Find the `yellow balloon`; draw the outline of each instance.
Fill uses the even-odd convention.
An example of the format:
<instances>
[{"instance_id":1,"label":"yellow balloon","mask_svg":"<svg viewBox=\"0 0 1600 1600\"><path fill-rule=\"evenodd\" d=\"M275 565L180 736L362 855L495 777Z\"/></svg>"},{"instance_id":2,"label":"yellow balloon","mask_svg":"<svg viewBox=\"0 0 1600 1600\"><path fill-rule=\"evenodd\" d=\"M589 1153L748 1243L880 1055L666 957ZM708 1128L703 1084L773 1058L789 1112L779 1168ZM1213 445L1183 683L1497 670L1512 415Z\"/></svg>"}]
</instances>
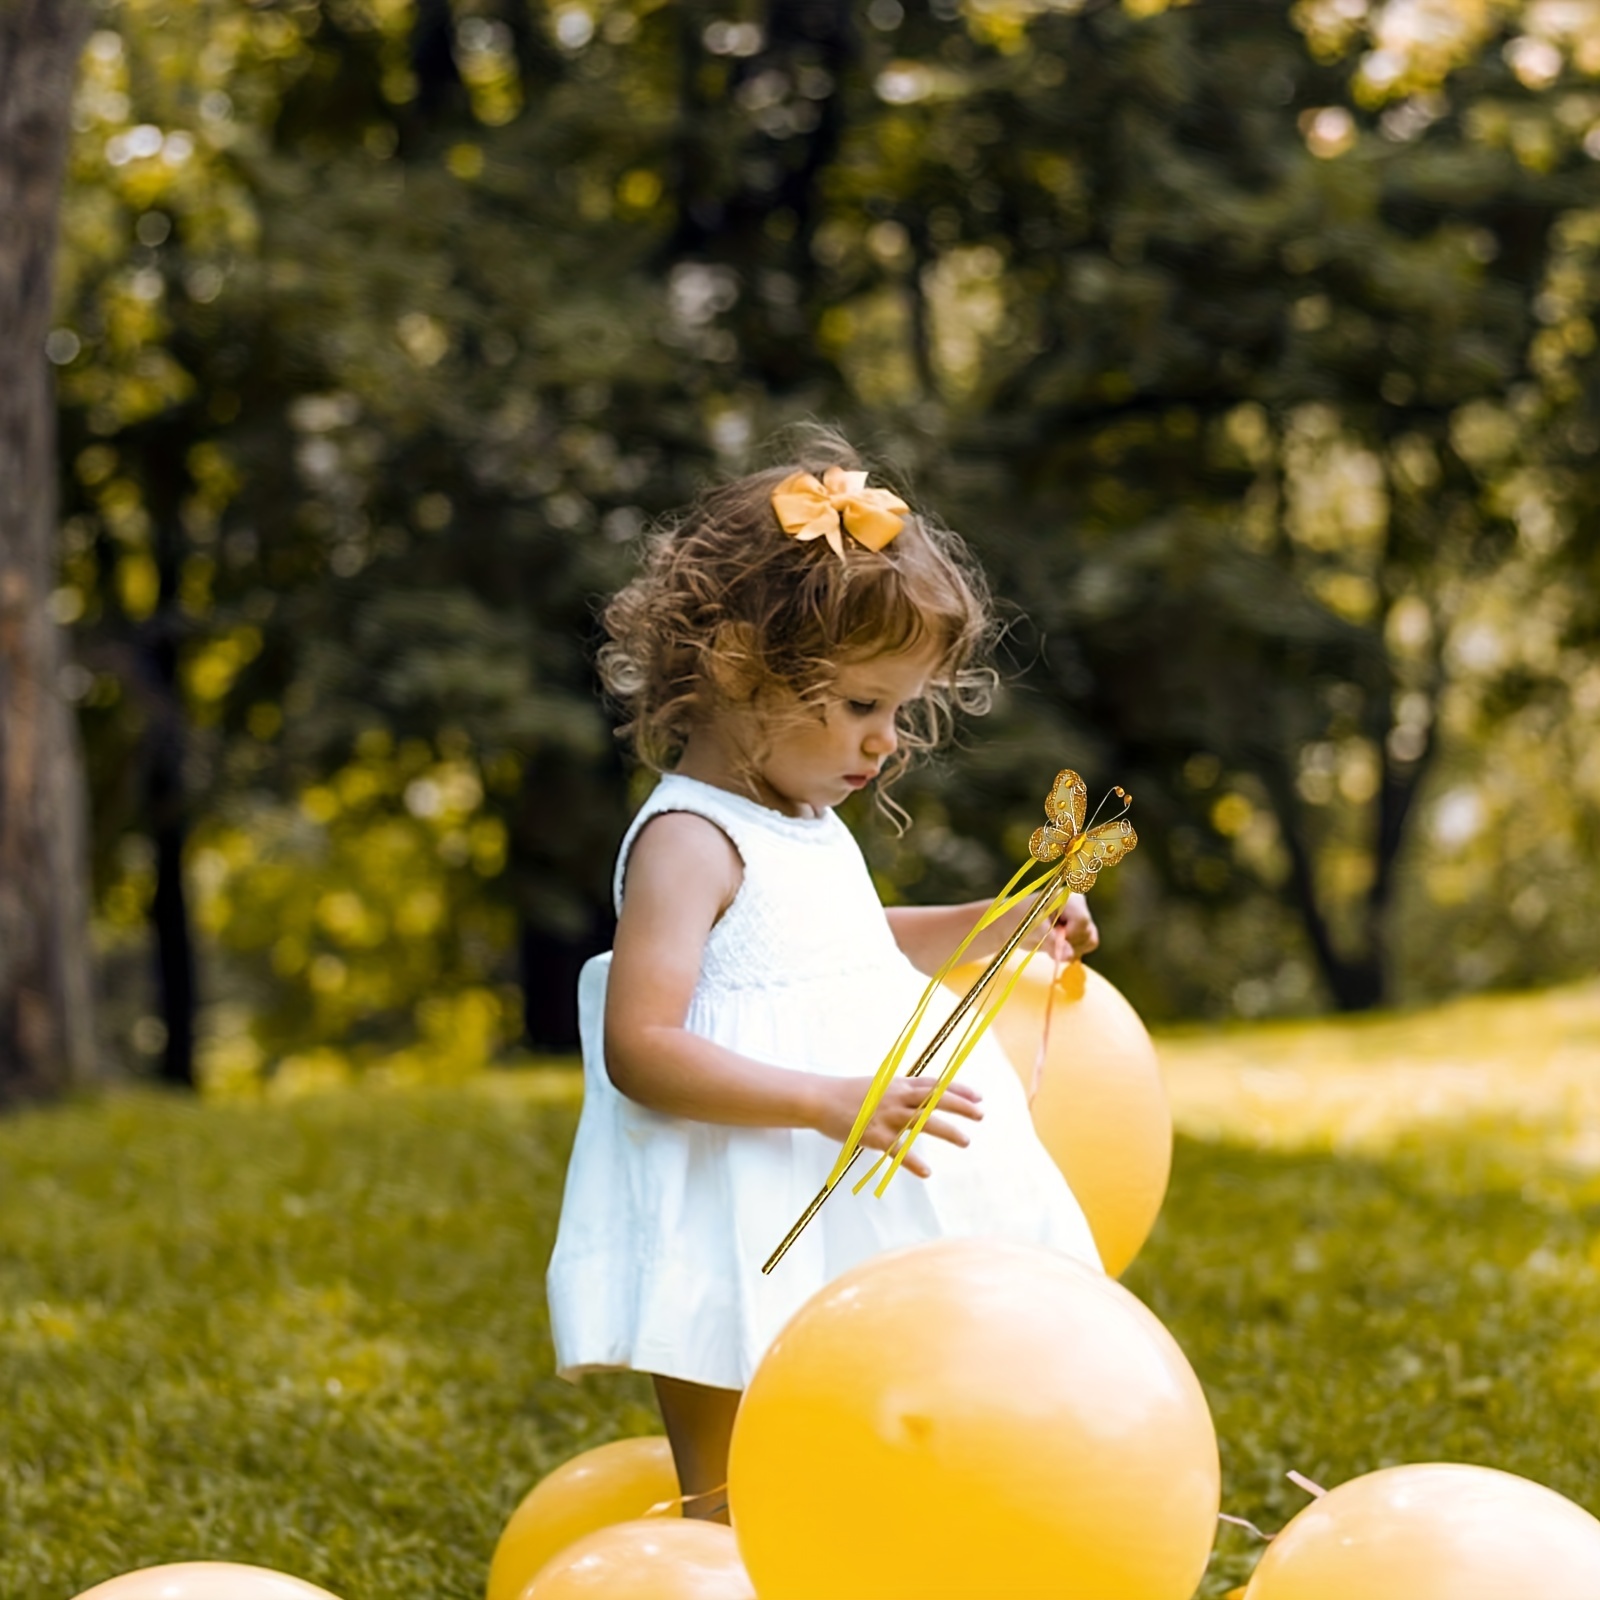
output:
<instances>
[{"instance_id":1,"label":"yellow balloon","mask_svg":"<svg viewBox=\"0 0 1600 1600\"><path fill-rule=\"evenodd\" d=\"M619 1440L585 1451L544 1477L522 1500L505 1527L492 1557L486 1600L516 1600L549 1559L579 1538L609 1525L643 1517L654 1504L677 1499L681 1492L668 1440L653 1436ZM680 1514L675 1506L668 1515Z\"/></svg>"},{"instance_id":2,"label":"yellow balloon","mask_svg":"<svg viewBox=\"0 0 1600 1600\"><path fill-rule=\"evenodd\" d=\"M76 1600L338 1600L326 1590L297 1578L257 1566L227 1562L200 1561L163 1565L137 1570L113 1578L81 1593Z\"/></svg>"},{"instance_id":3,"label":"yellow balloon","mask_svg":"<svg viewBox=\"0 0 1600 1600\"><path fill-rule=\"evenodd\" d=\"M875 1600L1189 1600L1205 1569L1215 1532L1220 1489L1217 1439L1201 1387L1176 1343L1149 1310L1116 1282L1058 1252L990 1237L939 1240L878 1256L842 1275L807 1301L768 1348L740 1404L732 1435L729 1470L732 1515L741 1553L761 1600L870 1596Z\"/></svg>"},{"instance_id":4,"label":"yellow balloon","mask_svg":"<svg viewBox=\"0 0 1600 1600\"><path fill-rule=\"evenodd\" d=\"M1136 1011L1110 982L1078 960L1066 965L1056 979L1054 962L1039 953L1030 958L1013 957L1008 974L1025 961L1024 971L991 1025L1024 1085L1031 1093L1048 1010L1048 1044L1031 1107L1035 1129L1083 1207L1107 1272L1118 1277L1141 1249L1158 1216L1171 1171L1172 1119L1154 1047ZM954 968L947 985L965 994L983 970L981 963Z\"/></svg>"},{"instance_id":5,"label":"yellow balloon","mask_svg":"<svg viewBox=\"0 0 1600 1600\"><path fill-rule=\"evenodd\" d=\"M519 1600L757 1600L730 1528L704 1521L652 1519L619 1523L584 1537L556 1556L524 1591Z\"/></svg>"},{"instance_id":6,"label":"yellow balloon","mask_svg":"<svg viewBox=\"0 0 1600 1600\"><path fill-rule=\"evenodd\" d=\"M1472 1465L1431 1463L1385 1468L1342 1484L1301 1511L1270 1543L1244 1592L1247 1600L1593 1600L1600 1595L1600 1521L1555 1491L1515 1475Z\"/></svg>"}]
</instances>

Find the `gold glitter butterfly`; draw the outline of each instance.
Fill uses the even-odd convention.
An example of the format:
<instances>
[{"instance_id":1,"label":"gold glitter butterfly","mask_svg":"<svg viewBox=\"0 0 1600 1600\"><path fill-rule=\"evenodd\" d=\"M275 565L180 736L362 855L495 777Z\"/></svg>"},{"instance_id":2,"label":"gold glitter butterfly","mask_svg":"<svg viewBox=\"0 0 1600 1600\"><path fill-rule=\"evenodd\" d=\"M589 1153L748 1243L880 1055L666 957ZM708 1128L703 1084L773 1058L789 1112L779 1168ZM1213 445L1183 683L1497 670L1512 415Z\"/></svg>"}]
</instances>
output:
<instances>
[{"instance_id":1,"label":"gold glitter butterfly","mask_svg":"<svg viewBox=\"0 0 1600 1600\"><path fill-rule=\"evenodd\" d=\"M1047 822L1032 834L1029 844L1030 856L1043 864L1067 858L1061 870L1064 881L1076 892L1088 893L1103 867L1121 862L1137 845L1137 836L1126 816L1132 797L1118 785L1111 792L1124 803L1122 811L1108 821L1085 825L1087 787L1081 775L1068 768L1059 772L1045 801Z\"/></svg>"}]
</instances>

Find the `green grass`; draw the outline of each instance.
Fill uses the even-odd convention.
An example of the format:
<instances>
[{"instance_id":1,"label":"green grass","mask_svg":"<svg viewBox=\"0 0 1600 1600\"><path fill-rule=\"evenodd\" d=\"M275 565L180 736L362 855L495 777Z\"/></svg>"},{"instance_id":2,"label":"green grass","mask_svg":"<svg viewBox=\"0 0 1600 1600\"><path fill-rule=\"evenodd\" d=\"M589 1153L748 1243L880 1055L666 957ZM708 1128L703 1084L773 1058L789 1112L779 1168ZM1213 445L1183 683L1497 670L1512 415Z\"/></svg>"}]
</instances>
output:
<instances>
[{"instance_id":1,"label":"green grass","mask_svg":"<svg viewBox=\"0 0 1600 1600\"><path fill-rule=\"evenodd\" d=\"M481 1594L489 1553L505 1516L535 1479L574 1452L620 1433L658 1430L645 1380L618 1377L575 1387L553 1378L542 1285L575 1109L462 1094L333 1096L262 1108L205 1107L148 1094L22 1116L0 1125L0 1589L6 1600L61 1600L114 1573L163 1561L208 1558L258 1562L322 1584L347 1600L444 1600Z\"/></svg>"},{"instance_id":2,"label":"green grass","mask_svg":"<svg viewBox=\"0 0 1600 1600\"><path fill-rule=\"evenodd\" d=\"M1170 1327L1206 1385L1223 1450L1225 1510L1275 1531L1308 1501L1284 1476L1293 1467L1326 1487L1387 1464L1449 1459L1494 1466L1539 1480L1600 1512L1600 1370L1593 1336L1600 1323L1599 1183L1565 1179L1535 1163L1498 1158L1486 1129L1477 1138L1403 1149L1386 1160L1268 1152L1185 1141L1179 1145L1172 1189L1157 1236L1125 1280ZM1202 1595L1215 1596L1245 1579L1262 1546L1245 1532L1224 1527Z\"/></svg>"},{"instance_id":3,"label":"green grass","mask_svg":"<svg viewBox=\"0 0 1600 1600\"><path fill-rule=\"evenodd\" d=\"M623 1376L569 1386L552 1378L542 1284L575 1112L537 1073L499 1091L332 1095L267 1106L204 1106L143 1093L0 1121L0 1597L60 1600L116 1572L171 1559L237 1559L292 1571L349 1600L473 1600L503 1518L536 1477L575 1452L618 1434L658 1430L644 1382ZM1207 1135L1180 1138L1169 1200L1153 1241L1126 1279L1174 1331L1206 1385L1223 1445L1226 1510L1275 1529L1305 1502L1283 1475L1292 1466L1326 1485L1398 1460L1457 1459L1523 1472L1600 1511L1600 1176L1576 1125L1589 1100L1547 1090L1553 1077L1600 1065L1583 1021L1540 1057L1531 1010L1508 1036L1470 1015L1442 1056L1402 1031L1351 1036L1347 1023L1176 1038L1164 1046L1180 1123ZM1438 1094L1354 1124L1340 1076L1362 1072L1381 1101L1385 1059L1399 1073L1434 1065L1459 1114L1440 1115ZM1306 1116L1261 1120L1273 1067L1329 1088L1322 1134ZM1259 1548L1247 1533L1224 1528L1202 1595L1217 1597L1246 1576ZM1499 1070L1533 1113L1512 1117L1481 1085Z\"/></svg>"}]
</instances>

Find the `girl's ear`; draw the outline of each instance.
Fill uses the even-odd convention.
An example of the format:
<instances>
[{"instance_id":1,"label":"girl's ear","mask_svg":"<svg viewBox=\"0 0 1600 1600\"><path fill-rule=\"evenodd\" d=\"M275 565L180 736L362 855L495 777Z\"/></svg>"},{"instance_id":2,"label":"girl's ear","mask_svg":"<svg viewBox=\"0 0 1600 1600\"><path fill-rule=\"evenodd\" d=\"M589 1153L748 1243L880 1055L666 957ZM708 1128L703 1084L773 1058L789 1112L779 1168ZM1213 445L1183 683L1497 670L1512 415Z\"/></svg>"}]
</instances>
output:
<instances>
[{"instance_id":1,"label":"girl's ear","mask_svg":"<svg viewBox=\"0 0 1600 1600\"><path fill-rule=\"evenodd\" d=\"M729 621L717 625L707 650L705 669L710 682L719 697L729 704L742 705L750 703L762 687L766 674L759 650L756 630L749 622Z\"/></svg>"}]
</instances>

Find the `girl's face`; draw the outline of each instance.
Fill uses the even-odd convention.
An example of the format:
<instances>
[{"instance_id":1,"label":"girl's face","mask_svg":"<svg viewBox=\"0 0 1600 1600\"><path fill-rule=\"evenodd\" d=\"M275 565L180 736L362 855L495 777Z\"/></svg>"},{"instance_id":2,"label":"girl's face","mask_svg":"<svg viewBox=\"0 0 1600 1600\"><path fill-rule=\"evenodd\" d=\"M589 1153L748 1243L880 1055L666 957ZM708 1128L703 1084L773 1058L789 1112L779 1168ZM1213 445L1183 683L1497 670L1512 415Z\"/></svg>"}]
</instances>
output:
<instances>
[{"instance_id":1,"label":"girl's face","mask_svg":"<svg viewBox=\"0 0 1600 1600\"><path fill-rule=\"evenodd\" d=\"M818 815L870 783L899 744L895 718L903 706L923 696L939 655L930 643L907 650L864 658L839 668L825 710L799 718L785 718L767 728L757 744L753 766L766 803L796 816Z\"/></svg>"}]
</instances>

